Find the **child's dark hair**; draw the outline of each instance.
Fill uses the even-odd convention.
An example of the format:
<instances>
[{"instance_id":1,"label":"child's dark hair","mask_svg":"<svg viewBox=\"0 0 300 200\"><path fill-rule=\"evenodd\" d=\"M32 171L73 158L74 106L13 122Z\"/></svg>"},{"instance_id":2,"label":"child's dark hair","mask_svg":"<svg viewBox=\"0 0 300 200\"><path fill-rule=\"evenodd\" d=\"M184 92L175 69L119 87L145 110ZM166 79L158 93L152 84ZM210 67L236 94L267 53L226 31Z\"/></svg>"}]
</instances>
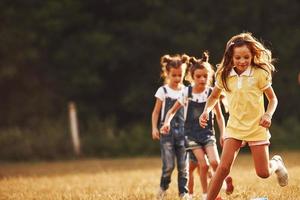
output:
<instances>
[{"instance_id":1,"label":"child's dark hair","mask_svg":"<svg viewBox=\"0 0 300 200\"><path fill-rule=\"evenodd\" d=\"M198 59L194 57L190 57L189 59L188 66L189 76L187 76L186 80L192 83L194 74L197 69L207 69L208 72L210 76L212 76L214 72L212 66L208 61L209 61L209 56L208 51L206 51L202 53L202 58L200 59Z\"/></svg>"},{"instance_id":2,"label":"child's dark hair","mask_svg":"<svg viewBox=\"0 0 300 200\"><path fill-rule=\"evenodd\" d=\"M178 68L183 67L183 73L185 73L186 67L187 66L183 64L186 64L188 62L189 56L185 55L187 54L179 55L177 54L172 56L168 55L165 55L161 57L161 63L160 61L162 68L161 76L164 80L167 76L167 75L171 68Z\"/></svg>"}]
</instances>

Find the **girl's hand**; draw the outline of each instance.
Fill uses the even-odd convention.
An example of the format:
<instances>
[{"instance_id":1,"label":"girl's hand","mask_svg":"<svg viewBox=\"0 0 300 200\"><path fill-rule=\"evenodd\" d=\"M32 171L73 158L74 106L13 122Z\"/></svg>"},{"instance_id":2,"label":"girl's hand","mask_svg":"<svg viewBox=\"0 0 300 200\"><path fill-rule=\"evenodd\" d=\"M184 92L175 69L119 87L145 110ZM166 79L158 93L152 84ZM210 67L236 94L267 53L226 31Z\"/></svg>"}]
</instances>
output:
<instances>
[{"instance_id":1,"label":"girl's hand","mask_svg":"<svg viewBox=\"0 0 300 200\"><path fill-rule=\"evenodd\" d=\"M160 136L158 129L154 129L156 130L152 130L152 139L155 140L159 140Z\"/></svg>"},{"instance_id":2,"label":"girl's hand","mask_svg":"<svg viewBox=\"0 0 300 200\"><path fill-rule=\"evenodd\" d=\"M199 118L199 123L202 128L205 128L207 126L207 122L209 117L209 114L207 112L203 112Z\"/></svg>"},{"instance_id":3,"label":"girl's hand","mask_svg":"<svg viewBox=\"0 0 300 200\"><path fill-rule=\"evenodd\" d=\"M161 134L165 135L169 133L170 129L170 125L168 124L163 124L163 125L160 130Z\"/></svg>"},{"instance_id":4,"label":"girl's hand","mask_svg":"<svg viewBox=\"0 0 300 200\"><path fill-rule=\"evenodd\" d=\"M259 123L259 125L263 127L268 128L271 126L271 120L272 118L270 114L266 113L262 116L262 117Z\"/></svg>"}]
</instances>

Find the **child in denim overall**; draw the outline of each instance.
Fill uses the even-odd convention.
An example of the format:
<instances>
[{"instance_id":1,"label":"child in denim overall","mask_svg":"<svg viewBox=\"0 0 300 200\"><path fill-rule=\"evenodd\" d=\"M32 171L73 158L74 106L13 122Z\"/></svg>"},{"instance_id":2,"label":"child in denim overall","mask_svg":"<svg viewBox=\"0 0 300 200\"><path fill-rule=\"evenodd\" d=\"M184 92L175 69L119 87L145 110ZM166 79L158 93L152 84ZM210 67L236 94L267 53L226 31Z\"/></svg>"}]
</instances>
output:
<instances>
[{"instance_id":1,"label":"child in denim overall","mask_svg":"<svg viewBox=\"0 0 300 200\"><path fill-rule=\"evenodd\" d=\"M188 178L187 167L186 152L184 144L184 122L183 109L179 110L174 117L174 118L170 123L170 134L166 135L161 135L158 130L163 123L166 114L180 96L184 87L182 83L186 66L185 62L188 57L184 56L172 56L166 55L161 58L161 62L163 74L166 81L166 84L158 89L155 95L156 101L152 115L152 139L160 139L160 144L162 164L162 172L159 191L157 195L157 199L163 199L171 181L171 175L175 167L175 157L177 162L178 178L178 184L179 196L183 199L187 197L188 190L187 189L187 182ZM159 114L161 114L160 119L160 123L159 120Z\"/></svg>"},{"instance_id":2,"label":"child in denim overall","mask_svg":"<svg viewBox=\"0 0 300 200\"><path fill-rule=\"evenodd\" d=\"M213 71L211 66L208 62L208 54L205 52L200 60L193 57L189 59L189 64L188 64L191 80L195 84L186 88L185 89L182 96L167 113L166 119L161 131L164 133L168 133L170 125L170 120L177 114L178 110L184 107L186 111L185 114L185 122L184 129L186 141L186 146L187 150L192 151L197 158L200 169L200 178L202 189L202 199L206 200L206 196L208 184L207 175L209 166L210 165L215 172L219 162L219 157L216 144L216 139L213 124L214 115L210 112L208 123L205 128L200 127L199 118L205 106L206 101L212 90L208 85L211 80L213 75ZM220 137L222 142L222 137L225 124L221 109L219 102L214 108L221 136ZM227 193L231 193L233 189L231 177L227 178L228 186ZM207 162L206 155L208 158L209 164Z\"/></svg>"},{"instance_id":3,"label":"child in denim overall","mask_svg":"<svg viewBox=\"0 0 300 200\"><path fill-rule=\"evenodd\" d=\"M193 199L194 189L194 171L196 170L200 178L200 166L199 166L197 158L195 156L192 151L187 151L189 163L189 168L188 173L189 171L188 187L190 199L191 200ZM227 103L226 98L224 94L221 94L220 98L220 102L222 103L224 110L226 113L228 112L227 107ZM233 185L231 188L230 183L232 186L232 181L231 184L229 178L228 177L226 184L225 186L224 184L224 189L226 189L226 193L230 194L232 189L233 189ZM211 179L213 174L212 173L211 169L209 166L208 173L208 180ZM221 145L223 141L222 138L218 138L220 139L220 143ZM207 154L205 157L206 161L207 159ZM221 200L222 199L221 197L217 200Z\"/></svg>"}]
</instances>

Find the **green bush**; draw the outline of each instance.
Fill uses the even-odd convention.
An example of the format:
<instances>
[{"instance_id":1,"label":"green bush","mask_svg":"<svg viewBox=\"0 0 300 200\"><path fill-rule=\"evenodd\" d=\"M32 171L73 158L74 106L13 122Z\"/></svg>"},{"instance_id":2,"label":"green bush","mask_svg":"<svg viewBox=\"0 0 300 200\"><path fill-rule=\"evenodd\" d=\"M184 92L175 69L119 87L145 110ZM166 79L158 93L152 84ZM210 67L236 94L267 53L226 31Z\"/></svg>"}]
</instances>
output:
<instances>
[{"instance_id":1,"label":"green bush","mask_svg":"<svg viewBox=\"0 0 300 200\"><path fill-rule=\"evenodd\" d=\"M86 130L81 134L82 146L82 150L84 155L91 156L102 156L106 157L111 156L122 156L145 155L151 155L157 153L159 145L152 141L151 137L151 133L148 127L141 123L131 124L124 128L118 129L116 127L116 123L113 117L105 120L95 119L89 122Z\"/></svg>"},{"instance_id":2,"label":"green bush","mask_svg":"<svg viewBox=\"0 0 300 200\"><path fill-rule=\"evenodd\" d=\"M271 134L271 147L275 149L284 149L291 150L300 149L300 144L299 140L300 134L300 120L295 117L289 117L291 118L287 118L280 123L275 123L272 125L270 130Z\"/></svg>"},{"instance_id":3,"label":"green bush","mask_svg":"<svg viewBox=\"0 0 300 200\"><path fill-rule=\"evenodd\" d=\"M70 137L66 130L66 126L65 122L59 121L43 121L37 127L31 128L22 128L18 127L2 129L0 131L0 156L2 160L26 160L49 159L56 159L60 158L69 157L72 155L72 149L70 141Z\"/></svg>"},{"instance_id":4,"label":"green bush","mask_svg":"<svg viewBox=\"0 0 300 200\"><path fill-rule=\"evenodd\" d=\"M151 130L149 125L144 122L137 122L118 129L116 120L112 117L105 120L95 118L89 120L80 127L80 135L82 156L89 157L115 157L160 155L159 141L153 141L151 137ZM72 158L74 157L73 149L70 136L68 122L63 120L51 121L43 120L39 125L34 128L24 128L16 127L12 128L0 129L0 154L1 160L28 160ZM274 122L271 128L271 148L281 150L299 150L300 124L298 119L294 117L290 117L279 123ZM242 152L246 149L245 147Z\"/></svg>"}]
</instances>

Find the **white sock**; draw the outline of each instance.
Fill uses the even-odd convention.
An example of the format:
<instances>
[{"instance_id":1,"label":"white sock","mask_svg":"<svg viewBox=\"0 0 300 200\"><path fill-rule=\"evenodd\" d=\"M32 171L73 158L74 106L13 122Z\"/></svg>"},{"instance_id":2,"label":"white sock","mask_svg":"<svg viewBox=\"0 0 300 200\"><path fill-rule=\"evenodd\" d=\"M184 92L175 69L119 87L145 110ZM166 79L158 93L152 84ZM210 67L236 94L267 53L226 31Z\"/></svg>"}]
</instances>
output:
<instances>
[{"instance_id":1,"label":"white sock","mask_svg":"<svg viewBox=\"0 0 300 200\"><path fill-rule=\"evenodd\" d=\"M207 198L207 193L203 193L202 196L202 200L206 200Z\"/></svg>"},{"instance_id":2,"label":"white sock","mask_svg":"<svg viewBox=\"0 0 300 200\"><path fill-rule=\"evenodd\" d=\"M225 190L227 186L226 181L225 183L225 179L222 184L221 190L222 189L224 189Z\"/></svg>"},{"instance_id":3,"label":"white sock","mask_svg":"<svg viewBox=\"0 0 300 200\"><path fill-rule=\"evenodd\" d=\"M212 170L211 172L212 178L215 174L215 171Z\"/></svg>"}]
</instances>

